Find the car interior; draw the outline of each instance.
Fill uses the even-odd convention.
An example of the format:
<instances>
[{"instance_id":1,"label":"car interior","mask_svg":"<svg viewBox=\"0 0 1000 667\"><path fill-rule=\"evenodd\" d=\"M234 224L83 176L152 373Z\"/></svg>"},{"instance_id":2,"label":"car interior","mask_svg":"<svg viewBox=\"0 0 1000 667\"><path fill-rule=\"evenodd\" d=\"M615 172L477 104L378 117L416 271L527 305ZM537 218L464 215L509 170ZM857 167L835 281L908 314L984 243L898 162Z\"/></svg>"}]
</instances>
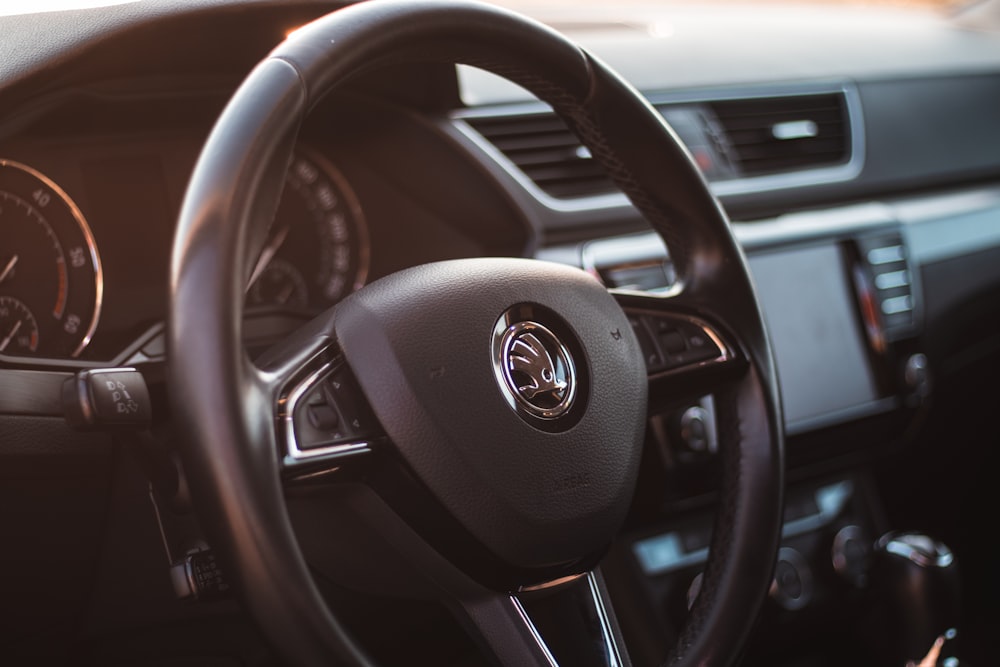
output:
<instances>
[{"instance_id":1,"label":"car interior","mask_svg":"<svg viewBox=\"0 0 1000 667\"><path fill-rule=\"evenodd\" d=\"M978 666L996 664L991 632L1000 620L1000 578L993 556L1000 363L1000 0L954 3L379 0L71 0L0 7L0 529L0 664L260 667L310 664L563 665Z\"/></svg>"}]
</instances>

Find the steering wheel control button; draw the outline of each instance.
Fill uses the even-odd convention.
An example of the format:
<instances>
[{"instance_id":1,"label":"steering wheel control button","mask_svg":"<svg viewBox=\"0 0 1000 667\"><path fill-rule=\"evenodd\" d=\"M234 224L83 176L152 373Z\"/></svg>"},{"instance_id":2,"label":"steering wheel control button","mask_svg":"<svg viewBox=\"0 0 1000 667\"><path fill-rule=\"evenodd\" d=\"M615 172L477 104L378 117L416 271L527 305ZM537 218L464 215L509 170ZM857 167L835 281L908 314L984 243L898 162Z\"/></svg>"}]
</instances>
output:
<instances>
[{"instance_id":1,"label":"steering wheel control button","mask_svg":"<svg viewBox=\"0 0 1000 667\"><path fill-rule=\"evenodd\" d=\"M566 345L553 331L538 322L524 321L507 324L502 317L495 330L493 346L493 361L497 382L504 397L510 406L520 414L544 420L555 420L567 413L572 407L577 393L578 380L573 359Z\"/></svg>"},{"instance_id":2,"label":"steering wheel control button","mask_svg":"<svg viewBox=\"0 0 1000 667\"><path fill-rule=\"evenodd\" d=\"M670 361L679 365L685 365L710 360L719 356L722 352L703 328L693 323L681 320L677 322L675 330L664 333L661 337L665 345L674 345L668 353ZM679 340L683 343L674 342Z\"/></svg>"},{"instance_id":3,"label":"steering wheel control button","mask_svg":"<svg viewBox=\"0 0 1000 667\"><path fill-rule=\"evenodd\" d=\"M360 437L368 434L373 420L363 404L358 398L360 394L360 388L345 366L332 374L323 384L323 390L328 404L336 407L340 417L339 427L350 437Z\"/></svg>"},{"instance_id":4,"label":"steering wheel control button","mask_svg":"<svg viewBox=\"0 0 1000 667\"><path fill-rule=\"evenodd\" d=\"M636 316L629 316L629 322L638 341L644 357L646 365L650 372L660 370L664 367L664 362L657 347L653 341L652 337L640 317Z\"/></svg>"},{"instance_id":5,"label":"steering wheel control button","mask_svg":"<svg viewBox=\"0 0 1000 667\"><path fill-rule=\"evenodd\" d=\"M73 426L82 430L121 429L142 429L148 427L152 419L152 408L148 388L142 374L133 368L83 370L64 382L62 394L66 420Z\"/></svg>"},{"instance_id":6,"label":"steering wheel control button","mask_svg":"<svg viewBox=\"0 0 1000 667\"><path fill-rule=\"evenodd\" d=\"M669 329L660 335L660 339L664 349L668 354L673 355L682 353L687 349L685 340L683 336L679 331Z\"/></svg>"},{"instance_id":7,"label":"steering wheel control button","mask_svg":"<svg viewBox=\"0 0 1000 667\"><path fill-rule=\"evenodd\" d=\"M308 415L309 422L315 429L323 431L331 431L336 429L340 424L340 419L336 410L330 406L322 403L317 405L307 405L306 411Z\"/></svg>"},{"instance_id":8,"label":"steering wheel control button","mask_svg":"<svg viewBox=\"0 0 1000 667\"><path fill-rule=\"evenodd\" d=\"M309 397L306 403L297 408L295 418L296 441L300 449L316 449L347 440L350 436L346 429L342 428L343 423L338 412L335 404L328 403L322 387L317 387Z\"/></svg>"}]
</instances>

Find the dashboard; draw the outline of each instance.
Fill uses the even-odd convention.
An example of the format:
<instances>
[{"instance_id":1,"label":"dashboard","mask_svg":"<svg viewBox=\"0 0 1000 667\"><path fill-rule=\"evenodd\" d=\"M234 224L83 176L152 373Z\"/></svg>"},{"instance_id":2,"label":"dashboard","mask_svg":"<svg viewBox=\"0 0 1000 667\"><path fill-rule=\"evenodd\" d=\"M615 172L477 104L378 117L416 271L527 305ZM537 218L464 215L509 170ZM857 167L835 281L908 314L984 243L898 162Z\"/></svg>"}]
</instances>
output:
<instances>
[{"instance_id":1,"label":"dashboard","mask_svg":"<svg viewBox=\"0 0 1000 667\"><path fill-rule=\"evenodd\" d=\"M102 136L66 131L60 104L37 121L38 140L18 138L8 143L3 169L6 209L19 211L32 225L10 215L4 217L5 251L3 341L0 358L12 364L111 361L145 350L162 359L162 338L150 333L162 328L166 307L166 283L173 229L187 179L209 125L207 120L223 101L207 90L185 95L186 115L176 116L159 99L130 93L117 100L108 92L82 112L101 116ZM491 254L520 254L526 245L525 229L499 230L497 218L475 223L457 217L459 211L425 199L414 183L393 184L358 159L358 148L375 129L360 114L386 114L385 108L373 111L371 102L354 101L349 111L327 114L327 123L351 126L353 136L348 141L328 128L307 128L287 171L284 190L262 250L247 281L248 339L264 345L282 330L280 322L300 322L315 316L370 280L411 265L450 258ZM152 134L120 131L137 116L161 118ZM81 114L81 102L66 100L63 104ZM59 127L55 141L46 127Z\"/></svg>"},{"instance_id":2,"label":"dashboard","mask_svg":"<svg viewBox=\"0 0 1000 667\"><path fill-rule=\"evenodd\" d=\"M603 58L644 94L679 136L732 221L756 285L775 354L788 441L785 523L776 571L794 570L796 586L774 585L746 664L827 665L865 655L878 665L878 632L855 620L887 599L871 566L872 544L891 527L935 531L952 545L975 587L962 607L970 654L983 664L998 591L986 527L965 517L984 508L1000 432L992 417L1000 352L1000 34L923 11L763 7L759 8L640 7L537 10L537 16ZM232 600L179 604L162 565L165 518L150 515L146 464L128 463L120 436L76 432L67 426L59 387L80 370L131 367L143 373L155 400L153 437L167 451L173 434L165 369L171 249L188 179L211 126L244 74L285 35L338 3L206 0L43 15L53 36L38 43L31 16L3 18L10 32L0 56L0 462L0 495L24 511L0 513L4 533L27 548L11 560L30 573L59 572L40 587L65 613L33 602L19 618L16 602L0 602L11 657L36 656L33 638L49 636L56 661L78 655L123 657L132 632L152 646L179 627L247 622ZM403 62L365 74L312 109L284 171L284 189L246 278L244 342L255 356L365 285L406 268L440 260L485 256L534 258L580 267L617 294L671 294L678 284L669 249L553 111L512 84L470 67ZM653 394L638 489L624 529L602 565L635 662L659 661L673 643L705 562L718 481L715 404L710 394L683 405ZM401 602L395 611L328 581L331 603L354 613L353 630L389 663L407 658L378 645L385 613L411 643L463 647L438 613ZM691 349L640 317L631 322L651 372ZM242 625L229 655L264 655L259 639ZM24 582L2 576L8 601L40 597ZM217 650L215 639L191 638L189 656ZM135 549L128 565L114 562L122 549ZM122 585L117 566L142 584ZM186 528L188 543L202 538L197 528ZM838 644L840 627L852 641Z\"/></svg>"}]
</instances>

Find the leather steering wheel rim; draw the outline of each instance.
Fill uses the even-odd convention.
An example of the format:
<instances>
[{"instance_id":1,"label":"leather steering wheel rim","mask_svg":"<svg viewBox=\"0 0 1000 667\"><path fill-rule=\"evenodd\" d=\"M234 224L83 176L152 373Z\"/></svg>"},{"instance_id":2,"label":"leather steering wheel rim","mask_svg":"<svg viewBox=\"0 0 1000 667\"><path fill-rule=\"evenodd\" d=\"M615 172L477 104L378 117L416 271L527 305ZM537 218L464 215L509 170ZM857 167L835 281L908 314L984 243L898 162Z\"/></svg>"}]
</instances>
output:
<instances>
[{"instance_id":1,"label":"leather steering wheel rim","mask_svg":"<svg viewBox=\"0 0 1000 667\"><path fill-rule=\"evenodd\" d=\"M725 215L679 140L642 96L598 60L548 28L501 9L471 2L376 0L337 11L296 32L252 71L224 110L202 151L186 194L173 251L170 286L169 379L176 419L182 430L182 458L202 520L249 609L272 640L295 665L337 661L367 664L367 660L325 605L312 579L287 517L274 442L273 406L255 382L256 371L241 345L242 302L252 249L259 243L277 199L298 126L318 100L358 73L391 62L418 60L469 64L506 76L550 104L567 121L668 245L683 288L669 299L674 306L720 322L748 363L745 373L718 396L723 488L703 587L668 663L679 665L728 664L735 660L767 591L780 534L783 478L783 433L774 364L755 291L745 261Z\"/></svg>"}]
</instances>

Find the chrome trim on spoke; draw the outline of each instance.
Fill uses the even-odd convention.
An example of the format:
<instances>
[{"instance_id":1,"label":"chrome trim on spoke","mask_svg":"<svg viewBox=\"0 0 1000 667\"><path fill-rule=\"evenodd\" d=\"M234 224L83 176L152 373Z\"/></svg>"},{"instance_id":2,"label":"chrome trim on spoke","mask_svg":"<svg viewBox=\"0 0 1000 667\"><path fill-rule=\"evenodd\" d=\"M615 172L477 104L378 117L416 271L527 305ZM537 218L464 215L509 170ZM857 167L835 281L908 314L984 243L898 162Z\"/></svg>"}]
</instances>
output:
<instances>
[{"instance_id":1,"label":"chrome trim on spoke","mask_svg":"<svg viewBox=\"0 0 1000 667\"><path fill-rule=\"evenodd\" d=\"M366 441L347 442L339 443L324 447L304 449L299 447L295 431L294 414L299 401L319 383L339 369L343 362L339 360L333 360L325 363L288 393L286 398L279 400L279 409L278 414L283 426L286 447L288 455L295 461L305 461L322 457L341 456L370 451L370 443Z\"/></svg>"},{"instance_id":2,"label":"chrome trim on spoke","mask_svg":"<svg viewBox=\"0 0 1000 667\"><path fill-rule=\"evenodd\" d=\"M538 646L546 660L551 667L560 667L553 656L521 603L514 595L508 597L531 636Z\"/></svg>"},{"instance_id":3,"label":"chrome trim on spoke","mask_svg":"<svg viewBox=\"0 0 1000 667\"><path fill-rule=\"evenodd\" d=\"M624 664L612 631L610 617L604 604L604 600L602 596L594 572L587 572L587 580L598 616L601 627L602 636L608 653L609 667L622 667Z\"/></svg>"},{"instance_id":4,"label":"chrome trim on spoke","mask_svg":"<svg viewBox=\"0 0 1000 667\"><path fill-rule=\"evenodd\" d=\"M605 605L596 576L592 570L579 575L573 575L534 587L528 587L521 590L525 592L556 588L561 585L578 582L585 579L587 588L590 595L590 601L600 626L600 639L604 645L607 667L624 667L624 663L613 633L610 616ZM532 636L542 650L546 658L554 667L558 667L558 663L547 646L543 638L532 621L529 614L520 601L516 596L511 594L510 598Z\"/></svg>"}]
</instances>

